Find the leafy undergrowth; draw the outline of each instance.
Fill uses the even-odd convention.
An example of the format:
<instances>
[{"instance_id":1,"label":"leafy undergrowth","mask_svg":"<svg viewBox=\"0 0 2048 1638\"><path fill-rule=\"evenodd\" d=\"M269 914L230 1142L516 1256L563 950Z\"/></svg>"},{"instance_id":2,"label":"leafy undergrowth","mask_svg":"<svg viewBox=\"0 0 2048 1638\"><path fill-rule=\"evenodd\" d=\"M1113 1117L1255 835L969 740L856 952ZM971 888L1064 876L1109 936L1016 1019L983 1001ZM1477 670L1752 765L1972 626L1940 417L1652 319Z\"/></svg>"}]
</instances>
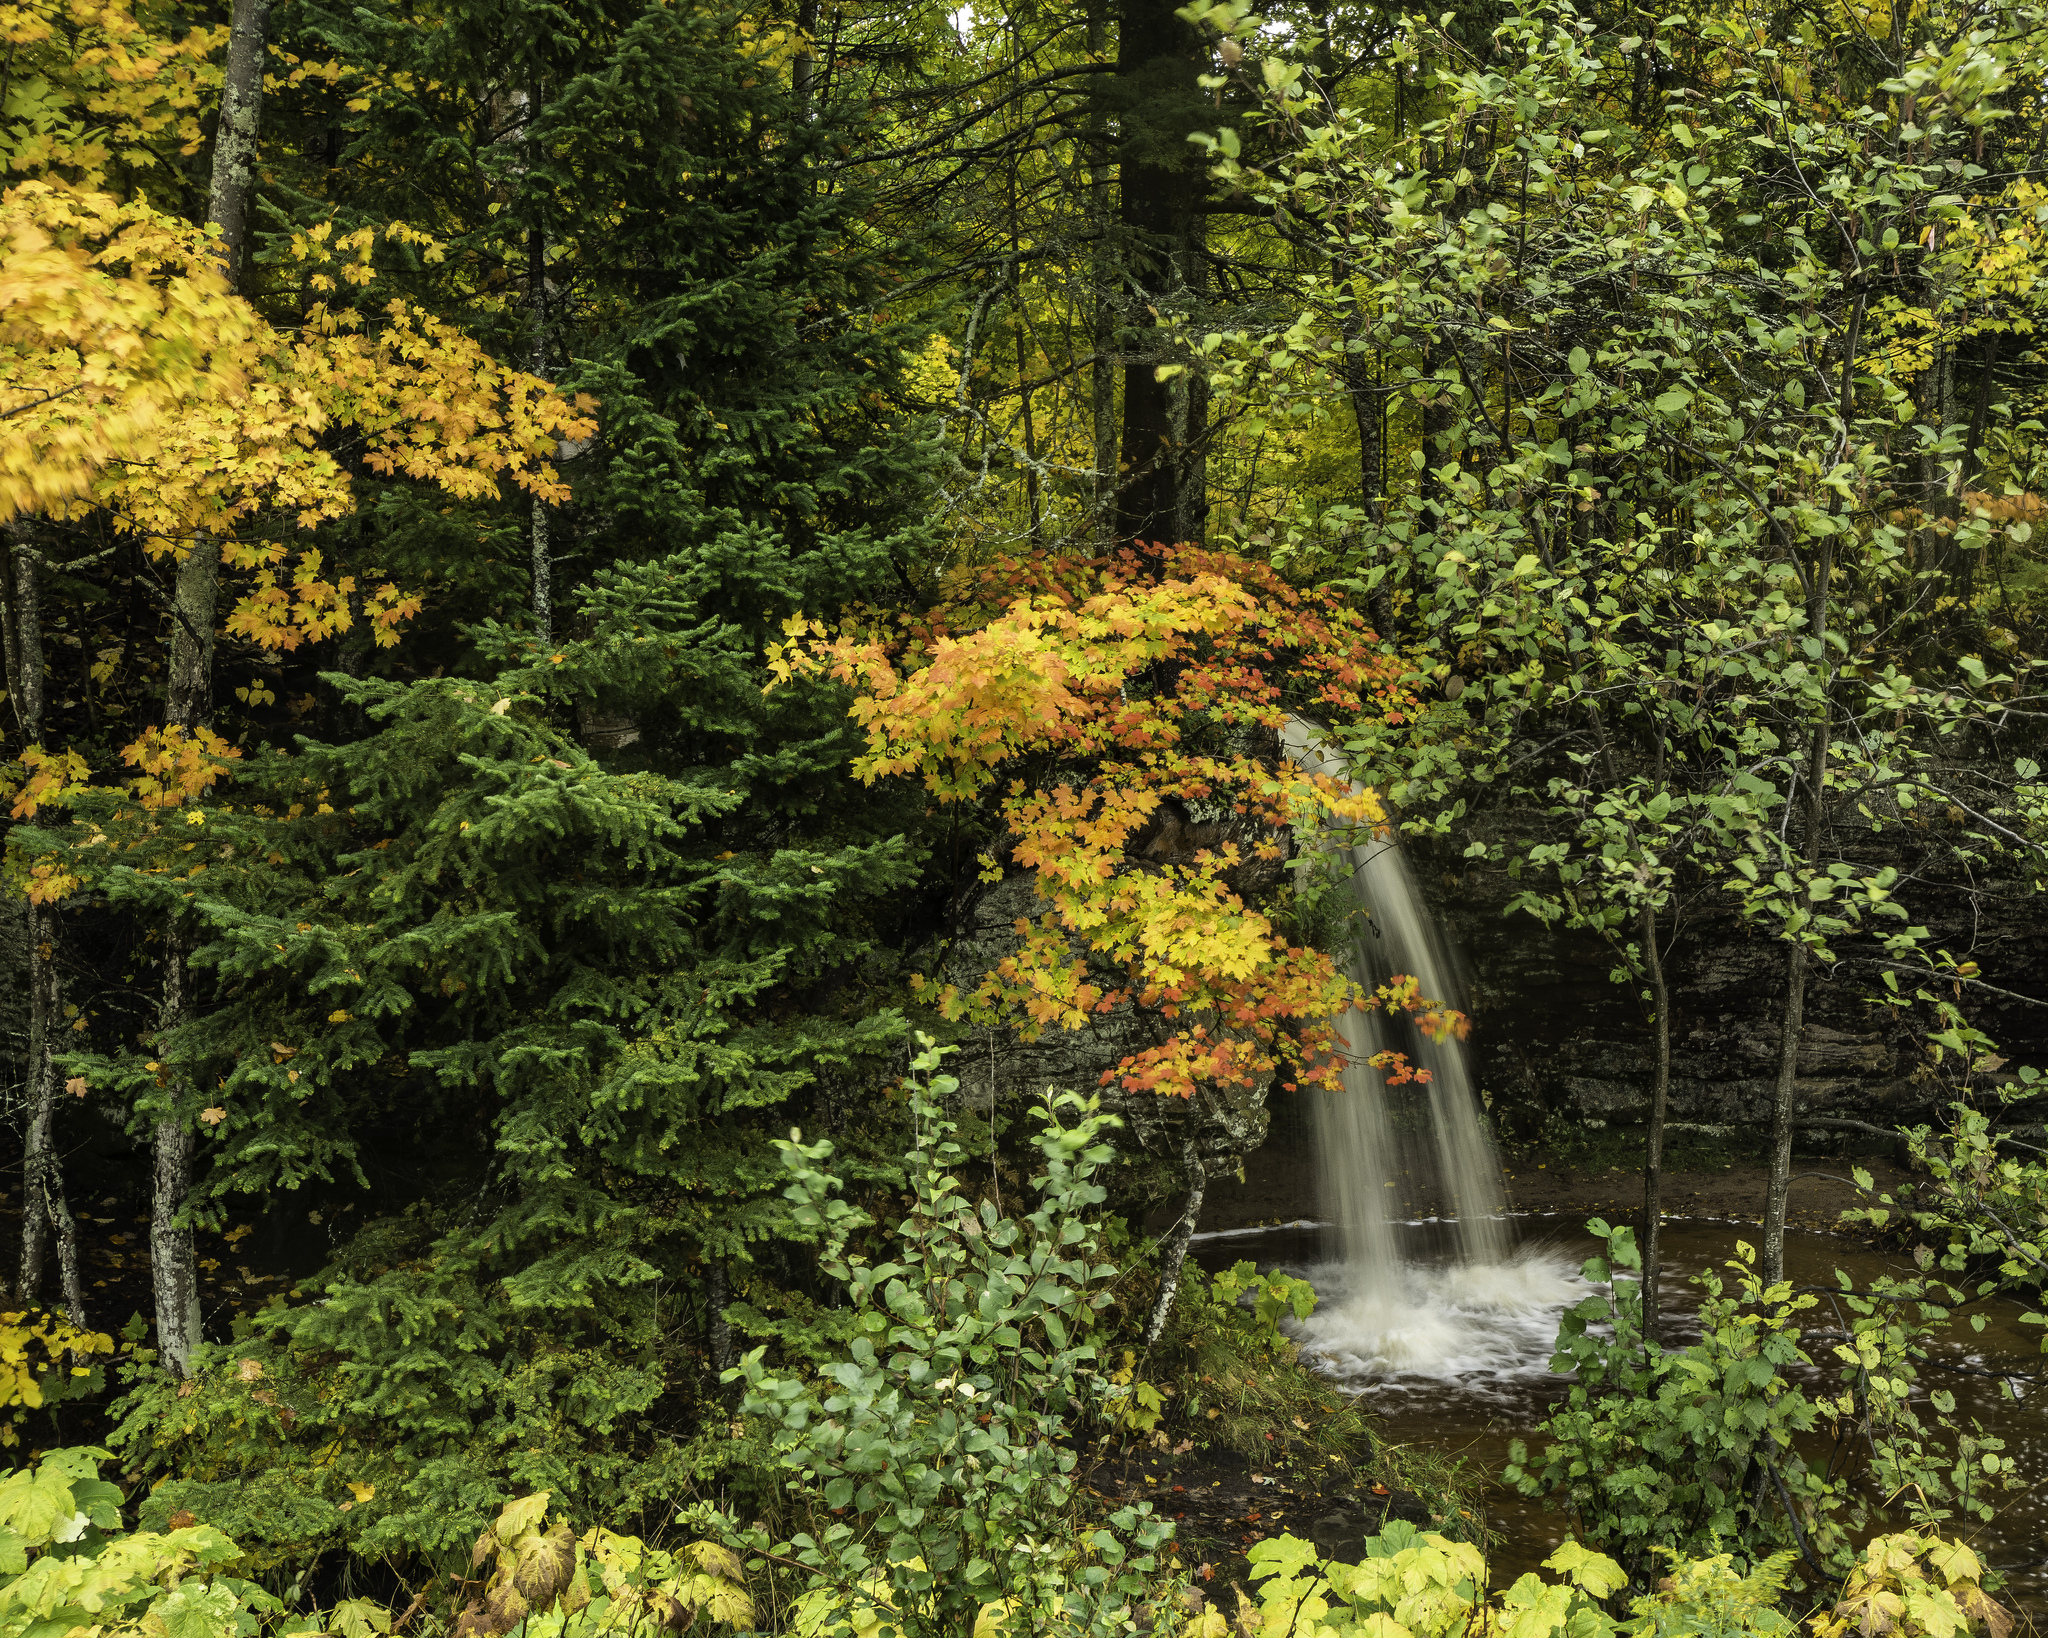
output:
<instances>
[{"instance_id":1,"label":"leafy undergrowth","mask_svg":"<svg viewBox=\"0 0 2048 1638\"><path fill-rule=\"evenodd\" d=\"M1242 1584L1253 1548L1286 1534L1305 1535L1331 1554L1357 1553L1366 1539L1389 1522L1406 1522L1485 1549L1482 1477L1459 1459L1386 1441L1359 1398L1342 1394L1303 1362L1278 1325L1287 1312L1304 1318L1315 1298L1307 1283L1241 1265L1210 1278L1192 1274L1184 1281L1166 1330L1150 1350L1125 1352L1112 1378L1121 1392L1112 1429L1097 1439L1086 1475L1090 1492L1106 1507L1147 1500L1176 1526L1177 1557L1199 1583Z\"/></svg>"},{"instance_id":2,"label":"leafy undergrowth","mask_svg":"<svg viewBox=\"0 0 2048 1638\"><path fill-rule=\"evenodd\" d=\"M192 1523L164 1533L125 1530L122 1493L96 1473L104 1451L72 1448L0 1478L0 1634L18 1638L85 1632L143 1638L387 1638L419 1619L418 1638L594 1638L661 1631L794 1632L801 1638L937 1638L971 1629L980 1638L1074 1638L1148 1632L1163 1638L1389 1638L1792 1638L1805 1615L1816 1638L2007 1638L2014 1619L1982 1590L1983 1566L1966 1545L1908 1532L1873 1540L1840 1587L1814 1602L1788 1594L1789 1552L1749 1564L1726 1554L1674 1560L1654 1591L1630 1596L1628 1576L1613 1559L1569 1540L1536 1572L1495 1589L1476 1545L1393 1520L1341 1556L1289 1533L1257 1543L1247 1555L1245 1584L1207 1588L1170 1565L1102 1621L1076 1622L1077 1606L1032 1609L1015 1595L942 1619L943 1584L882 1575L880 1566L799 1585L781 1551L700 1538L666 1549L597 1526L578 1533L543 1491L509 1503L483 1533L440 1610L417 1598L400 1613L360 1596L300 1609L296 1589L281 1598L231 1573L242 1554L214 1527Z\"/></svg>"}]
</instances>

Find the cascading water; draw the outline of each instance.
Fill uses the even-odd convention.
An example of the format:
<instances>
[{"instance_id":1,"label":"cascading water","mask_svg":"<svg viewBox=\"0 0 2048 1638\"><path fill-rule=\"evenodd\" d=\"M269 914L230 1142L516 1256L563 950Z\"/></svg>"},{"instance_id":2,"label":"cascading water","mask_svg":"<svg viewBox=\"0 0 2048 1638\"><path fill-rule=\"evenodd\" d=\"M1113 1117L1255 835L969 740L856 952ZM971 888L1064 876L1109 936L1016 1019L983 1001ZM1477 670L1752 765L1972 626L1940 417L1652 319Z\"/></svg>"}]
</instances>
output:
<instances>
[{"instance_id":1,"label":"cascading water","mask_svg":"<svg viewBox=\"0 0 2048 1638\"><path fill-rule=\"evenodd\" d=\"M1307 1355L1340 1376L1489 1374L1547 1360L1556 1309L1578 1293L1568 1263L1541 1251L1514 1252L1501 1171L1459 1040L1432 1041L1406 1017L1358 1008L1338 1025L1346 1046L1342 1092L1323 1093L1314 1104L1322 1199L1337 1234L1340 1263L1308 1270L1322 1300L1301 1335ZM1334 851L1369 922L1347 970L1369 992L1399 973L1413 977L1424 999L1454 1006L1460 1001L1452 957L1425 907L1399 846L1390 836L1373 836ZM1405 1254L1416 1236L1400 1218L1402 1181L1431 1181L1453 1221L1455 1257L1449 1264ZM1427 1109L1427 1134L1402 1134L1389 1101L1385 1073L1367 1060L1396 1051L1429 1077L1419 1102ZM1286 734L1287 753L1305 768L1344 777L1342 762L1298 719Z\"/></svg>"},{"instance_id":2,"label":"cascading water","mask_svg":"<svg viewBox=\"0 0 2048 1638\"><path fill-rule=\"evenodd\" d=\"M1403 1017L1362 1010L1347 1020L1350 1033L1363 1038L1353 1044L1354 1062L1348 1065L1345 1105L1379 1103L1384 1125L1384 1075L1362 1061L1384 1051L1399 1051L1428 1076L1427 1094L1437 1186L1454 1221L1460 1260L1467 1263L1498 1263L1511 1246L1500 1164L1470 1079L1462 1043L1455 1038L1437 1043ZM1378 936L1365 939L1365 959L1354 963L1353 977L1369 990L1402 972L1416 979L1422 998L1450 1006L1458 1002L1449 955L1423 905L1402 853L1391 839L1377 838L1348 850L1354 892L1370 915ZM1347 1143L1337 1141L1326 1146L1340 1167Z\"/></svg>"}]
</instances>

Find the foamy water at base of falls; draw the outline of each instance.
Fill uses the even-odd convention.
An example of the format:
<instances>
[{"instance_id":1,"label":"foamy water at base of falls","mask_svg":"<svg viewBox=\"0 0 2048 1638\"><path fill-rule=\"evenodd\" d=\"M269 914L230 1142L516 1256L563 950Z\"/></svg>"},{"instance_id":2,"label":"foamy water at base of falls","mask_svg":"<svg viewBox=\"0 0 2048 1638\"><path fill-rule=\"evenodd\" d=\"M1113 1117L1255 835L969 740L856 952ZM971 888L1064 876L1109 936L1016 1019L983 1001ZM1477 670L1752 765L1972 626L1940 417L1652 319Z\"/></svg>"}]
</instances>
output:
<instances>
[{"instance_id":1,"label":"foamy water at base of falls","mask_svg":"<svg viewBox=\"0 0 2048 1638\"><path fill-rule=\"evenodd\" d=\"M1370 1380L1416 1377L1438 1381L1548 1374L1561 1310L1591 1292L1571 1261L1534 1247L1496 1264L1404 1265L1364 1280L1356 1268L1338 1263L1304 1271L1321 1297L1314 1313L1294 1331L1304 1359L1339 1382L1361 1386Z\"/></svg>"}]
</instances>

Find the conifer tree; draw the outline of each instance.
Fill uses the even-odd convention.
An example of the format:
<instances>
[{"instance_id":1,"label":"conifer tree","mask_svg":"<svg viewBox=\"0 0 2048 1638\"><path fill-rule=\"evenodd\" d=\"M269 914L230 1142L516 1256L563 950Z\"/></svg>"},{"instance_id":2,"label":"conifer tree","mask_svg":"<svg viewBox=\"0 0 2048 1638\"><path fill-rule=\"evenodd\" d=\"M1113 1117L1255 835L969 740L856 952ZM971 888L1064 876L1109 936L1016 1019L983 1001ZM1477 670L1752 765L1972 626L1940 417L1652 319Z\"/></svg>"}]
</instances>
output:
<instances>
[{"instance_id":1,"label":"conifer tree","mask_svg":"<svg viewBox=\"0 0 2048 1638\"><path fill-rule=\"evenodd\" d=\"M256 1199L361 1200L371 1221L293 1303L271 1309L192 1397L161 1380L130 1403L133 1455L186 1476L157 1493L261 1537L436 1550L467 1542L505 1497L545 1487L618 1517L732 1455L710 1355L729 1354L733 1319L800 1348L820 1325L771 1141L795 1119L836 1132L853 1167L885 1180L901 1165L887 1104L863 1114L855 1094L882 1083L906 1035L893 954L923 935L922 804L900 791L861 793L844 774L860 743L839 686L810 681L763 696L762 651L792 617L913 596L926 551L917 509L930 450L895 395L914 332L884 306L903 268L825 166L850 133L843 110L816 101L800 120L788 81L732 18L621 3L529 29L517 6L491 0L426 26L396 7L311 15L320 40L377 87L360 115L298 87L292 121L353 120L336 175L292 175L286 208L349 229L396 213L379 179L396 175L446 260L382 259L375 274L512 356L530 356L529 251L542 244L554 378L596 402L597 435L564 455L572 498L548 519L557 608L550 639L529 607L517 503L450 509L390 484L338 549L437 586L427 621L461 622L453 674L428 679L403 647L327 684L369 733L255 759L205 817L204 870L117 870L106 891L141 908L178 899L209 932L191 958L211 978L211 1006L156 1046L155 1068L108 1057L88 1066L97 1083L169 1071L210 1087L202 1212Z\"/></svg>"}]
</instances>

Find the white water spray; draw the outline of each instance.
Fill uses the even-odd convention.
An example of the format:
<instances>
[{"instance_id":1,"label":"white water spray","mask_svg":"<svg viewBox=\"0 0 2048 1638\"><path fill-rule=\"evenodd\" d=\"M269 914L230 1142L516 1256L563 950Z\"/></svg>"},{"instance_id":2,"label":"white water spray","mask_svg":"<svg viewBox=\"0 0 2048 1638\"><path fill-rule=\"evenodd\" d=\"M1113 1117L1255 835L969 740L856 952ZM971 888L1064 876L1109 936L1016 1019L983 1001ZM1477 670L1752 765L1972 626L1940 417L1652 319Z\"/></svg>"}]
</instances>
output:
<instances>
[{"instance_id":1,"label":"white water spray","mask_svg":"<svg viewBox=\"0 0 2048 1638\"><path fill-rule=\"evenodd\" d=\"M1311 1272L1322 1299L1301 1336L1308 1355L1338 1376L1464 1376L1547 1355L1555 1310L1576 1295L1567 1262L1538 1250L1514 1254L1500 1166L1459 1039L1434 1042L1405 1017L1357 1008L1338 1022L1346 1047L1342 1091L1319 1094L1313 1103L1323 1207L1336 1226L1341 1263ZM1455 966L1394 839L1383 835L1335 851L1369 924L1346 971L1368 992L1400 973L1415 979L1423 999L1455 1008L1461 1001ZM1450 1267L1435 1266L1403 1257L1401 1182L1408 1179L1433 1185L1453 1223L1457 1258ZM1385 1073L1367 1062L1381 1052L1399 1052L1427 1076L1428 1134L1401 1135L1388 1100ZM1345 777L1341 760L1297 719L1286 732L1286 752L1304 768Z\"/></svg>"}]
</instances>

